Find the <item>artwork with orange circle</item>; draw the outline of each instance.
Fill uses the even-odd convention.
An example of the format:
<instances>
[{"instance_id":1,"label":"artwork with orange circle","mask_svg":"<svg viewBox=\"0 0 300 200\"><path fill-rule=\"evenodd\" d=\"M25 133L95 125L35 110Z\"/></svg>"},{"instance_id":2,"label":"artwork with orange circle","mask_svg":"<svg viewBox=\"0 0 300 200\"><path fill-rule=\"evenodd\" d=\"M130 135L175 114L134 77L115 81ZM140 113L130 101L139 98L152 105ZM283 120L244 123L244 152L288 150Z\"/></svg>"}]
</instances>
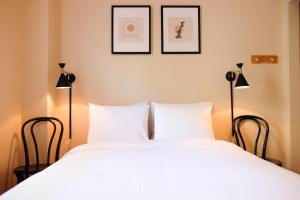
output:
<instances>
[{"instance_id":1,"label":"artwork with orange circle","mask_svg":"<svg viewBox=\"0 0 300 200\"><path fill-rule=\"evenodd\" d=\"M143 42L144 40L144 33L143 22L143 18L139 17L121 17L123 18L119 18L119 42Z\"/></svg>"}]
</instances>

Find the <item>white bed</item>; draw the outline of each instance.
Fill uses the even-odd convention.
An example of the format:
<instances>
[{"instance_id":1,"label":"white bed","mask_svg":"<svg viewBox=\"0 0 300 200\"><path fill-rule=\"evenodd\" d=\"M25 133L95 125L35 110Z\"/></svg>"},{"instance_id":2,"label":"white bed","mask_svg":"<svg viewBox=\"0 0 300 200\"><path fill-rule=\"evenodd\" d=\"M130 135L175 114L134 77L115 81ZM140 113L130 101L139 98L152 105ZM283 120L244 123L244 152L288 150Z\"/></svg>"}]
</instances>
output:
<instances>
[{"instance_id":1,"label":"white bed","mask_svg":"<svg viewBox=\"0 0 300 200\"><path fill-rule=\"evenodd\" d=\"M0 199L5 200L27 199L52 200L102 199L109 200L172 200L181 199L196 200L203 199L208 200L212 199L249 200L265 199L276 200L300 200L300 176L257 157L244 151L235 145L225 141L209 140L201 140L161 141L130 143L126 142L119 142L83 145L75 148L68 153L60 160L45 170L29 178L2 195Z\"/></svg>"}]
</instances>

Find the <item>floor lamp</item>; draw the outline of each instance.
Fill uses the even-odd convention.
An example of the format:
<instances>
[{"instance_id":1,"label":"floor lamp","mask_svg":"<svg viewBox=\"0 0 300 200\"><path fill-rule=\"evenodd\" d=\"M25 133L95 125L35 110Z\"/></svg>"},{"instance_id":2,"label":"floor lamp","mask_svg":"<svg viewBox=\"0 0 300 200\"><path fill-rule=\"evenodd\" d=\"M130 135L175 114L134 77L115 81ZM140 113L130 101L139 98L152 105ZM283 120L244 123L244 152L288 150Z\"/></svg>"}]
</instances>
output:
<instances>
[{"instance_id":1,"label":"floor lamp","mask_svg":"<svg viewBox=\"0 0 300 200\"><path fill-rule=\"evenodd\" d=\"M66 63L59 63L60 68L61 70L61 74L57 83L56 88L59 89L69 89L69 137L71 140L72 136L72 100L72 84L75 80L75 75L71 73L69 73L64 70L65 64Z\"/></svg>"},{"instance_id":2,"label":"floor lamp","mask_svg":"<svg viewBox=\"0 0 300 200\"><path fill-rule=\"evenodd\" d=\"M237 134L234 133L233 120L234 122L234 113L233 108L234 110L233 92L233 82L235 81L236 77L236 73L238 73L238 76L235 85L235 89L242 89L250 87L244 76L242 72L243 63L239 63L237 64L236 64L239 69L238 71L228 71L226 74L226 78L230 83L230 89L231 107L231 128L232 136L235 136L236 141L238 146L239 146L239 141L237 137Z\"/></svg>"}]
</instances>

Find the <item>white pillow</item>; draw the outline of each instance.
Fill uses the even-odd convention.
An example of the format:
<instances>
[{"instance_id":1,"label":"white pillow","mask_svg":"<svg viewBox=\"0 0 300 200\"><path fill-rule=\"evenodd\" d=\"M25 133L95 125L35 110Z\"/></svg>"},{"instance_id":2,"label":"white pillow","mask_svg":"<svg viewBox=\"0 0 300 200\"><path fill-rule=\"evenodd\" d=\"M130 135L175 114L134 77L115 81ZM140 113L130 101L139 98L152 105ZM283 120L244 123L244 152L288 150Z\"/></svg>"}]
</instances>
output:
<instances>
[{"instance_id":1,"label":"white pillow","mask_svg":"<svg viewBox=\"0 0 300 200\"><path fill-rule=\"evenodd\" d=\"M182 139L214 139L214 134L212 128L211 116L212 108L212 102L204 102L189 104L167 104L157 103L153 102L155 103L151 103L151 107L154 117L154 140L169 139L173 140Z\"/></svg>"},{"instance_id":2,"label":"white pillow","mask_svg":"<svg viewBox=\"0 0 300 200\"><path fill-rule=\"evenodd\" d=\"M128 106L105 106L99 105L89 104L89 126L88 143L96 143L106 141L144 141L148 140L148 121L149 105L146 103L137 104Z\"/></svg>"}]
</instances>

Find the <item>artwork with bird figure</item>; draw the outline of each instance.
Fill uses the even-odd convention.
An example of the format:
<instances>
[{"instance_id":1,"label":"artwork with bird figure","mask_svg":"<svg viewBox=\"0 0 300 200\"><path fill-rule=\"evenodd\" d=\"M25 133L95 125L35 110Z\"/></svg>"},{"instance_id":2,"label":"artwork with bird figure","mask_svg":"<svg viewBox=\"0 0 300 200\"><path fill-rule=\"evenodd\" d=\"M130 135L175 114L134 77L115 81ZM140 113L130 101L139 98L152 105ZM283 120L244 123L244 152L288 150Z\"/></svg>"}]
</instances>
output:
<instances>
[{"instance_id":1,"label":"artwork with bird figure","mask_svg":"<svg viewBox=\"0 0 300 200\"><path fill-rule=\"evenodd\" d=\"M184 24L185 21L181 21L179 26L178 24L175 28L175 31L177 35L176 36L175 38L178 39L182 38L181 34L183 30Z\"/></svg>"},{"instance_id":2,"label":"artwork with bird figure","mask_svg":"<svg viewBox=\"0 0 300 200\"><path fill-rule=\"evenodd\" d=\"M162 38L161 36L162 42L162 54L168 53L199 54L200 52L200 6L195 5L183 6L177 5L172 6L161 6L161 16Z\"/></svg>"},{"instance_id":3,"label":"artwork with bird figure","mask_svg":"<svg viewBox=\"0 0 300 200\"><path fill-rule=\"evenodd\" d=\"M168 21L169 27L168 25L169 31L168 29L169 37L169 42L191 42L193 39L193 33L192 18L182 18L171 17L167 19L169 20Z\"/></svg>"}]
</instances>

